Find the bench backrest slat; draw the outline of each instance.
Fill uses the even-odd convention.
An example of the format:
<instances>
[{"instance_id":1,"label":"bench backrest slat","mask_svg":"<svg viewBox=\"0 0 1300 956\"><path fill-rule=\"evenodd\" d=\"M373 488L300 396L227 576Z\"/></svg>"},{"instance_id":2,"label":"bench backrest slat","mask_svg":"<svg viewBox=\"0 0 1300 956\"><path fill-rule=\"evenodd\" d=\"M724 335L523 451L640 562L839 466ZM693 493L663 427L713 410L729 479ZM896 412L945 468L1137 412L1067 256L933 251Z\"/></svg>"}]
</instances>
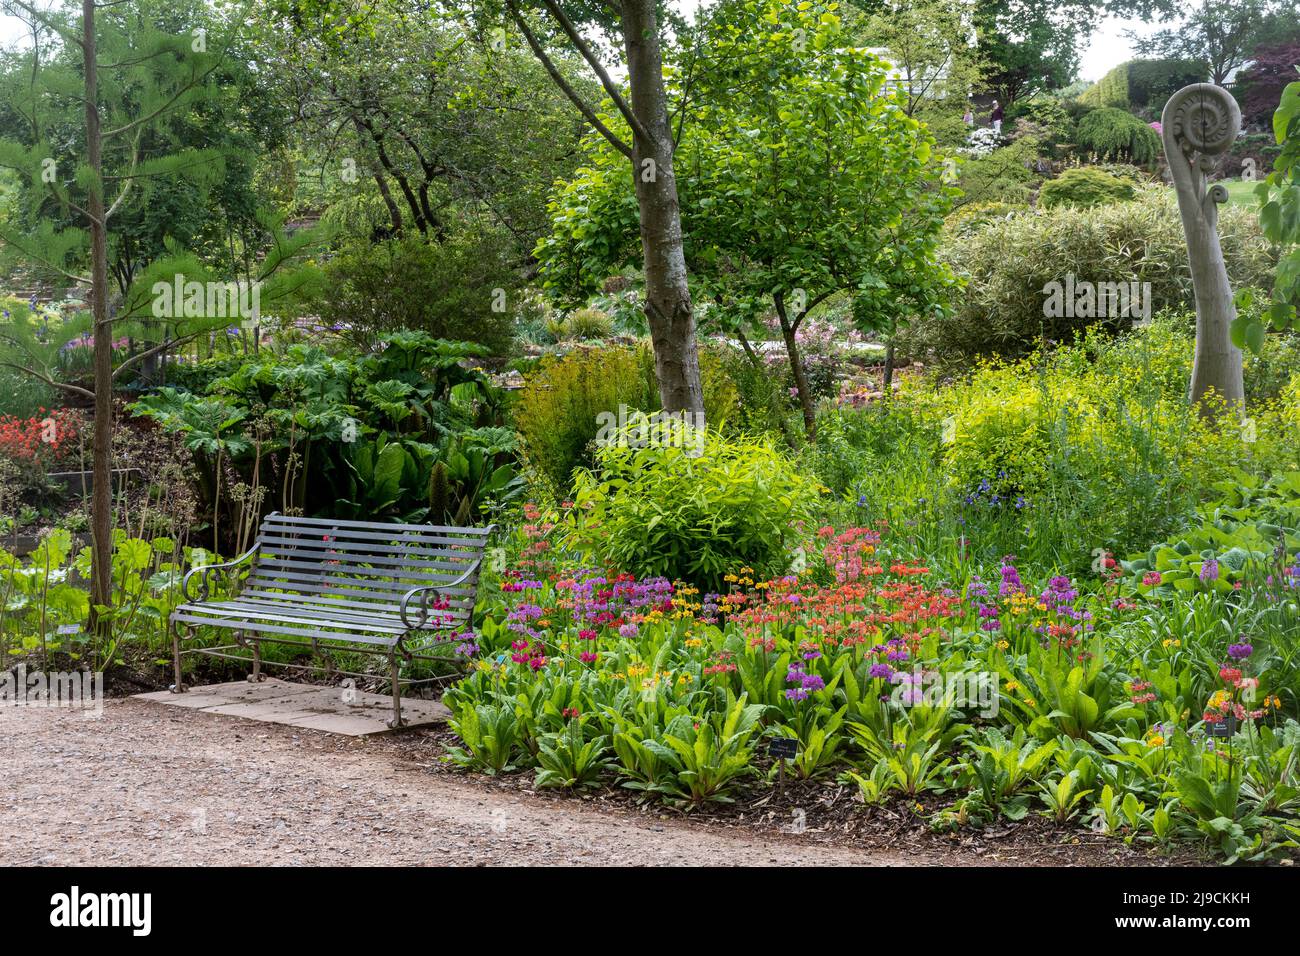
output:
<instances>
[{"instance_id":1,"label":"bench backrest slat","mask_svg":"<svg viewBox=\"0 0 1300 956\"><path fill-rule=\"evenodd\" d=\"M463 621L472 614L479 574L475 564L482 560L491 528L466 528L290 517L274 514L265 518L259 533L259 552L245 584L245 593L281 597L287 594L299 596L305 605L333 605L357 610L396 611L404 594L414 588L458 582L456 586L430 593L430 600L449 605L444 609L430 607L430 616L447 623Z\"/></svg>"},{"instance_id":2,"label":"bench backrest slat","mask_svg":"<svg viewBox=\"0 0 1300 956\"><path fill-rule=\"evenodd\" d=\"M390 535L396 532L408 532L419 534L453 535L461 538L486 540L491 531L491 527L453 526L437 526L425 524L408 524L360 521L329 518L313 518L283 515L278 513L273 513L264 518L263 529L280 525L286 526L297 532L314 528L333 529L343 534L352 529L361 532L377 531Z\"/></svg>"}]
</instances>

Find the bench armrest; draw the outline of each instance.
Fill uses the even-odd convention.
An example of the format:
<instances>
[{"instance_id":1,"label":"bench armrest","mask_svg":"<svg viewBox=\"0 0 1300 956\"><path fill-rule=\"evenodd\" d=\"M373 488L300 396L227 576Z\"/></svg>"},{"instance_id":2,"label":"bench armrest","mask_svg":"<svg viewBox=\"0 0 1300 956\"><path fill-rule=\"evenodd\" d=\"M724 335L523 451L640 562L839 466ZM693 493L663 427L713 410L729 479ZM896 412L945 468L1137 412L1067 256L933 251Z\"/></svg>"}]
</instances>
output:
<instances>
[{"instance_id":1,"label":"bench armrest","mask_svg":"<svg viewBox=\"0 0 1300 956\"><path fill-rule=\"evenodd\" d=\"M406 592L401 601L399 612L403 624L409 629L415 630L424 627L429 617L428 601L430 592L456 587L464 582L479 569L482 563L482 559L477 559L467 570L454 580L442 584L418 586ZM420 595L419 607L419 619L413 625L408 617L408 608L411 601L416 595Z\"/></svg>"},{"instance_id":2,"label":"bench armrest","mask_svg":"<svg viewBox=\"0 0 1300 956\"><path fill-rule=\"evenodd\" d=\"M182 581L182 596L185 601L194 601L189 592L189 581L195 574L202 574L199 600L207 600L209 595L209 576L212 571L236 567L257 553L260 546L260 539L254 543L252 548L239 557L227 562L196 567L187 572Z\"/></svg>"}]
</instances>

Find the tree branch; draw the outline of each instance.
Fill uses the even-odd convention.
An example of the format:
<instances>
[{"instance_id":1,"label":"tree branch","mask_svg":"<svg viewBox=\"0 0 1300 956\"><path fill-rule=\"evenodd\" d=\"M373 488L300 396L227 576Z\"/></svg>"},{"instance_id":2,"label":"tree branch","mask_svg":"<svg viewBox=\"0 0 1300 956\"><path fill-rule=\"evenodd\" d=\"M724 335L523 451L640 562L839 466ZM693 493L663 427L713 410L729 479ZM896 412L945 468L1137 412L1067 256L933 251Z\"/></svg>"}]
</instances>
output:
<instances>
[{"instance_id":1,"label":"tree branch","mask_svg":"<svg viewBox=\"0 0 1300 956\"><path fill-rule=\"evenodd\" d=\"M562 30L595 72L605 90L621 113L636 137L647 143L652 141L648 131L626 101L604 67L555 0L543 0L546 7L560 24Z\"/></svg>"},{"instance_id":2,"label":"tree branch","mask_svg":"<svg viewBox=\"0 0 1300 956\"><path fill-rule=\"evenodd\" d=\"M87 277L71 273L31 251L15 240L11 234L4 230L0 230L0 238L20 252L73 282L82 285L89 285L92 281Z\"/></svg>"},{"instance_id":3,"label":"tree branch","mask_svg":"<svg viewBox=\"0 0 1300 956\"><path fill-rule=\"evenodd\" d=\"M36 369L5 361L0 362L0 366L21 372L35 378L52 387L66 391L93 400L95 393L80 386L59 382L37 371Z\"/></svg>"},{"instance_id":4,"label":"tree branch","mask_svg":"<svg viewBox=\"0 0 1300 956\"><path fill-rule=\"evenodd\" d=\"M506 0L506 5L512 18L523 34L529 46L552 80L559 88L574 104L584 117L612 146L629 159L634 159L633 148L612 132L561 74L523 18L514 0Z\"/></svg>"},{"instance_id":5,"label":"tree branch","mask_svg":"<svg viewBox=\"0 0 1300 956\"><path fill-rule=\"evenodd\" d=\"M205 329L163 342L142 352L127 358L113 371L112 376L114 380L125 370L144 360L169 349L185 343L195 338L207 330Z\"/></svg>"}]
</instances>

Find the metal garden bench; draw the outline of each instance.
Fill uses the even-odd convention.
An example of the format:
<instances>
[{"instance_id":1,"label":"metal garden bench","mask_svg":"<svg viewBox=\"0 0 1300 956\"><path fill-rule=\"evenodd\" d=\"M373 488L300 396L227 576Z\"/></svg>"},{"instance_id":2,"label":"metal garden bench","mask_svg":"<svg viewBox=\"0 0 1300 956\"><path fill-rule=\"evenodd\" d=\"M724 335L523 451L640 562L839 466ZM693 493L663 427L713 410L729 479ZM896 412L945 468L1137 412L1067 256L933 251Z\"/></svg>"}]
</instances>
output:
<instances>
[{"instance_id":1,"label":"metal garden bench","mask_svg":"<svg viewBox=\"0 0 1300 956\"><path fill-rule=\"evenodd\" d=\"M390 727L402 727L401 696L400 660L447 660L446 656L430 652L448 647L447 635L471 628L479 574L492 527L478 528L379 523L284 516L275 512L266 517L251 550L229 562L195 567L182 581L183 603L170 615L175 673L174 693L185 692L181 670L182 626L191 638L200 626L235 630L235 645L191 648L183 652L246 660L226 652L252 646L250 683L262 680L261 641L308 647L314 651L343 650L387 657L394 701ZM214 571L238 567L251 560L249 573L237 595L221 600L209 600L209 579ZM190 592L191 578L201 578L197 599ZM374 676L337 671L350 676Z\"/></svg>"}]
</instances>

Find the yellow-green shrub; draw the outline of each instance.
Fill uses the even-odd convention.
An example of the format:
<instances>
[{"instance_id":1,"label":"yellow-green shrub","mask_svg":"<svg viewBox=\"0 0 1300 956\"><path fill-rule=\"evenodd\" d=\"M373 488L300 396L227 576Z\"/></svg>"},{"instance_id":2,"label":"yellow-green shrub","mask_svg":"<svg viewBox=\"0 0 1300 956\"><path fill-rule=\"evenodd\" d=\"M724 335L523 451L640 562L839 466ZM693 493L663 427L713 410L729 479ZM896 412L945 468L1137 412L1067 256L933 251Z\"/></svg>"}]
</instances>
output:
<instances>
[{"instance_id":1,"label":"yellow-green shrub","mask_svg":"<svg viewBox=\"0 0 1300 956\"><path fill-rule=\"evenodd\" d=\"M1119 490L1138 469L1163 478L1165 484L1208 487L1248 461L1287 463L1283 440L1288 428L1288 399L1255 404L1246 411L1255 424L1244 428L1235 415L1201 416L1186 400L1194 346L1181 318L1168 315L1145 329L1111 342L1097 329L1080 344L1013 363L984 363L968 381L941 391L935 404L952 410L944 462L954 486L966 488L986 479L1003 493L1037 494L1054 484L1082 479ZM1300 397L1300 391L1289 390L1290 403Z\"/></svg>"},{"instance_id":2,"label":"yellow-green shrub","mask_svg":"<svg viewBox=\"0 0 1300 956\"><path fill-rule=\"evenodd\" d=\"M1064 170L1058 178L1045 182L1039 191L1039 205L1046 209L1062 206L1085 208L1113 202L1131 200L1135 194L1134 182L1093 167L1079 167Z\"/></svg>"},{"instance_id":3,"label":"yellow-green shrub","mask_svg":"<svg viewBox=\"0 0 1300 956\"><path fill-rule=\"evenodd\" d=\"M568 545L641 579L657 577L691 582L706 590L722 590L724 574L746 565L758 576L770 577L787 571L794 543L802 538L820 488L816 480L801 473L797 464L767 441L743 436L727 437L712 427L701 432L687 427L673 433L675 440L630 447L616 442L597 451L595 470L578 472Z\"/></svg>"},{"instance_id":4,"label":"yellow-green shrub","mask_svg":"<svg viewBox=\"0 0 1300 956\"><path fill-rule=\"evenodd\" d=\"M650 414L662 408L654 374L654 356L648 342L634 346L580 346L563 355L545 357L528 377L515 408L515 423L522 440L524 455L556 495L566 495L574 468L592 464L590 444L600 430L599 414L607 412L617 415L620 405ZM734 418L738 401L737 392L718 354L702 349L700 359L706 419L715 428Z\"/></svg>"}]
</instances>

